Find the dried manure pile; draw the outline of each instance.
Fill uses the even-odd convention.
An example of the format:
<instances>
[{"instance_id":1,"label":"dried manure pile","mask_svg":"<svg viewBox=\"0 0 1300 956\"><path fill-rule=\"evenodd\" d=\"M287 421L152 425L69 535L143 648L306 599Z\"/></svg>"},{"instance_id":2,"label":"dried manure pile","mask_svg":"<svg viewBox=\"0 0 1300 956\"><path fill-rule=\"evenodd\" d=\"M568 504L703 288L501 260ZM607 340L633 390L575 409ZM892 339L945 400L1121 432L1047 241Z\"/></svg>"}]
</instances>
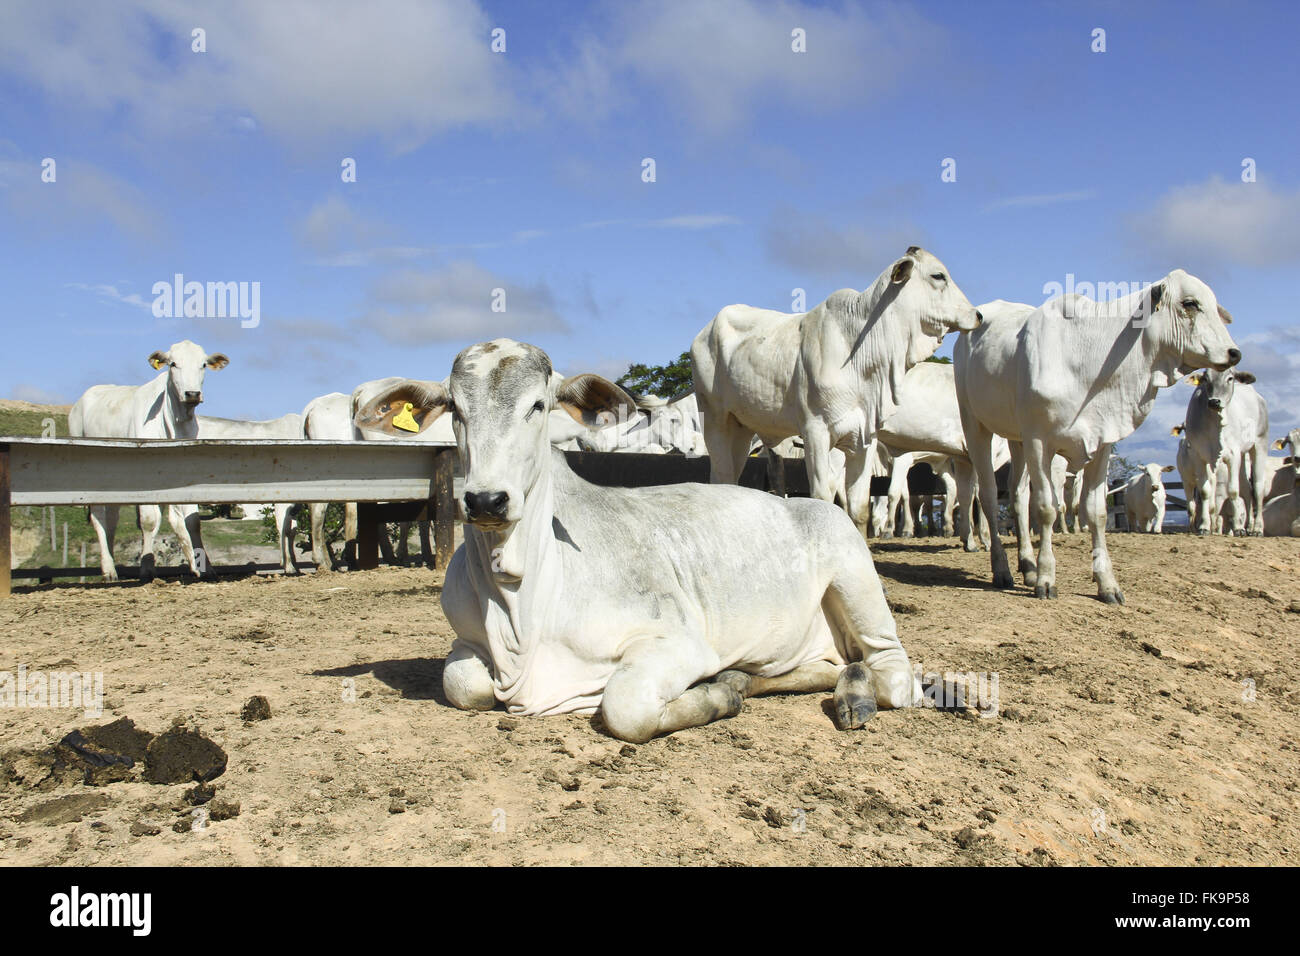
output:
<instances>
[{"instance_id":1,"label":"dried manure pile","mask_svg":"<svg viewBox=\"0 0 1300 956\"><path fill-rule=\"evenodd\" d=\"M1023 587L1005 594L988 588L988 556L925 541L872 545L907 651L932 682L929 707L879 713L864 732L840 733L831 724L828 694L751 698L738 717L633 747L611 739L591 717L523 718L453 710L442 700L441 667L453 635L439 607L439 572L398 570L210 583L59 587L22 591L0 606L0 667L15 690L18 672L102 674L103 712L97 717L25 690L0 707L0 862L28 864L557 863L1292 864L1300 838L1300 550L1294 540L1121 535L1110 538L1128 606L1107 608L1094 598L1088 542L1080 535L1059 538L1059 601L1035 601Z\"/></svg>"}]
</instances>

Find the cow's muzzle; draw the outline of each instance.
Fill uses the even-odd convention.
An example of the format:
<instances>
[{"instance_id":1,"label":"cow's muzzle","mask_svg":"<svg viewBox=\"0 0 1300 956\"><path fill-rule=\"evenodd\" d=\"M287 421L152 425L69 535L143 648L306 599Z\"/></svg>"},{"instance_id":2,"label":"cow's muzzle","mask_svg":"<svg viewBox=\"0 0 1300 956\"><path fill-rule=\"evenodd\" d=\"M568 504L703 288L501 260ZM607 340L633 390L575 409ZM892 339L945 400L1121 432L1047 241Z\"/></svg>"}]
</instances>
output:
<instances>
[{"instance_id":1,"label":"cow's muzzle","mask_svg":"<svg viewBox=\"0 0 1300 956\"><path fill-rule=\"evenodd\" d=\"M489 526L501 526L505 524L509 500L508 492L501 491L491 491L489 492L467 492L464 497L466 520L474 524Z\"/></svg>"},{"instance_id":2,"label":"cow's muzzle","mask_svg":"<svg viewBox=\"0 0 1300 956\"><path fill-rule=\"evenodd\" d=\"M1223 404L1221 399L1213 398L1207 402L1209 408L1217 411L1222 410Z\"/></svg>"},{"instance_id":3,"label":"cow's muzzle","mask_svg":"<svg viewBox=\"0 0 1300 956\"><path fill-rule=\"evenodd\" d=\"M188 405L195 406L202 403L202 393L198 391L186 391L184 394L184 403Z\"/></svg>"}]
</instances>

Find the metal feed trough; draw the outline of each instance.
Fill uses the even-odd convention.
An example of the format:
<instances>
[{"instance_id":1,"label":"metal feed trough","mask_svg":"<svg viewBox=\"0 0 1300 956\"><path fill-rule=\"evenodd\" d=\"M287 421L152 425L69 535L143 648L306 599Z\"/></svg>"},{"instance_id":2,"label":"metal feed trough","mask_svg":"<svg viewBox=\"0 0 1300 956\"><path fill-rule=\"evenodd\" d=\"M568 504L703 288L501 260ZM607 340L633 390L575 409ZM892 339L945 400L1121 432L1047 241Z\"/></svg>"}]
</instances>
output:
<instances>
[{"instance_id":1,"label":"metal feed trough","mask_svg":"<svg viewBox=\"0 0 1300 956\"><path fill-rule=\"evenodd\" d=\"M358 502L358 566L364 569L378 567L378 523L428 519L433 522L437 567L445 567L452 553L456 505L453 487L457 453L454 443L386 441L57 439L0 436L0 598L10 594L11 506L50 506ZM596 484L634 487L709 480L709 458L659 454L566 452L567 459L577 474ZM808 495L804 464L801 460L750 458L739 484L793 496ZM908 475L911 493L943 493L927 466L918 466ZM99 571L82 567L21 572L22 577L93 576ZM872 494L887 494L889 478L874 478Z\"/></svg>"},{"instance_id":2,"label":"metal feed trough","mask_svg":"<svg viewBox=\"0 0 1300 956\"><path fill-rule=\"evenodd\" d=\"M433 522L437 565L444 567L452 552L455 511L453 495L454 443L357 441L43 439L0 437L0 598L11 593L11 506L137 505L338 502L359 503L358 555L361 568L378 567L377 521L427 518ZM378 502L400 503L379 507Z\"/></svg>"}]
</instances>

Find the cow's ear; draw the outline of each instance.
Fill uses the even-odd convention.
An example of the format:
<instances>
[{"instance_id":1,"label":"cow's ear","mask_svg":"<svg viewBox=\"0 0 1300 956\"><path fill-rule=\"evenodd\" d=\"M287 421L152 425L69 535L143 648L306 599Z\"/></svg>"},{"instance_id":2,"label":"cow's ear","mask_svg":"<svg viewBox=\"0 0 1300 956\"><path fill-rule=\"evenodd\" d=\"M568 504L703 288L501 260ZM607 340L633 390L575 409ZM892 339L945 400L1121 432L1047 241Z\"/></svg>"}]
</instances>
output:
<instances>
[{"instance_id":1,"label":"cow's ear","mask_svg":"<svg viewBox=\"0 0 1300 956\"><path fill-rule=\"evenodd\" d=\"M1166 465L1160 470L1164 473L1168 473L1173 471L1175 467L1174 465Z\"/></svg>"},{"instance_id":2,"label":"cow's ear","mask_svg":"<svg viewBox=\"0 0 1300 956\"><path fill-rule=\"evenodd\" d=\"M1160 306L1165 294L1165 282L1161 281L1150 286L1148 290L1150 299L1150 308L1152 312L1156 311Z\"/></svg>"},{"instance_id":3,"label":"cow's ear","mask_svg":"<svg viewBox=\"0 0 1300 956\"><path fill-rule=\"evenodd\" d=\"M1279 438L1272 443L1272 448L1279 451L1284 450L1287 440L1286 438Z\"/></svg>"},{"instance_id":4,"label":"cow's ear","mask_svg":"<svg viewBox=\"0 0 1300 956\"><path fill-rule=\"evenodd\" d=\"M1181 424L1173 426L1170 433L1173 436L1179 436L1183 433L1185 426Z\"/></svg>"},{"instance_id":5,"label":"cow's ear","mask_svg":"<svg viewBox=\"0 0 1300 956\"><path fill-rule=\"evenodd\" d=\"M216 353L208 356L206 364L209 369L216 370L224 369L229 363L229 358L223 353Z\"/></svg>"},{"instance_id":6,"label":"cow's ear","mask_svg":"<svg viewBox=\"0 0 1300 956\"><path fill-rule=\"evenodd\" d=\"M1217 308L1220 319L1226 324L1231 324L1233 320L1231 313L1219 304Z\"/></svg>"},{"instance_id":7,"label":"cow's ear","mask_svg":"<svg viewBox=\"0 0 1300 956\"><path fill-rule=\"evenodd\" d=\"M555 403L577 421L589 427L599 427L610 422L607 415L613 415L615 419L624 421L636 417L638 412L635 400L619 386L594 373L585 373L564 379L556 385Z\"/></svg>"},{"instance_id":8,"label":"cow's ear","mask_svg":"<svg viewBox=\"0 0 1300 956\"><path fill-rule=\"evenodd\" d=\"M353 424L363 432L377 432L397 438L407 437L424 432L450 407L450 396L442 383L418 380L401 380L387 388L359 408L354 409Z\"/></svg>"},{"instance_id":9,"label":"cow's ear","mask_svg":"<svg viewBox=\"0 0 1300 956\"><path fill-rule=\"evenodd\" d=\"M891 283L898 284L906 282L912 273L915 262L910 256L906 256L894 263L890 278Z\"/></svg>"},{"instance_id":10,"label":"cow's ear","mask_svg":"<svg viewBox=\"0 0 1300 956\"><path fill-rule=\"evenodd\" d=\"M155 351L149 356L148 361L152 368L159 370L169 363L168 354L161 351Z\"/></svg>"},{"instance_id":11,"label":"cow's ear","mask_svg":"<svg viewBox=\"0 0 1300 956\"><path fill-rule=\"evenodd\" d=\"M1238 383L1247 384L1254 384L1257 380L1254 374L1247 371L1238 371L1234 370L1233 377Z\"/></svg>"},{"instance_id":12,"label":"cow's ear","mask_svg":"<svg viewBox=\"0 0 1300 956\"><path fill-rule=\"evenodd\" d=\"M1188 376L1188 382L1194 386L1200 386L1202 379L1200 373L1196 373Z\"/></svg>"}]
</instances>

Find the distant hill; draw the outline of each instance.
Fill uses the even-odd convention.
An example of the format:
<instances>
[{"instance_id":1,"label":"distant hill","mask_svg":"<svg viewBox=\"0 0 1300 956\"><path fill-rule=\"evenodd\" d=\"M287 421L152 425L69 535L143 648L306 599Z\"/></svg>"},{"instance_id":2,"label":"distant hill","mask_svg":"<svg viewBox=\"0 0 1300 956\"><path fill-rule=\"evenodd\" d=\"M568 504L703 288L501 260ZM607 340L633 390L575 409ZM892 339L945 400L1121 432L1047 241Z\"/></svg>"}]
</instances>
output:
<instances>
[{"instance_id":1,"label":"distant hill","mask_svg":"<svg viewBox=\"0 0 1300 956\"><path fill-rule=\"evenodd\" d=\"M48 419L53 419L55 423L55 437L68 437L67 420L71 405L44 405L18 400L0 399L0 435L21 436L41 436L43 431L43 422Z\"/></svg>"}]
</instances>

